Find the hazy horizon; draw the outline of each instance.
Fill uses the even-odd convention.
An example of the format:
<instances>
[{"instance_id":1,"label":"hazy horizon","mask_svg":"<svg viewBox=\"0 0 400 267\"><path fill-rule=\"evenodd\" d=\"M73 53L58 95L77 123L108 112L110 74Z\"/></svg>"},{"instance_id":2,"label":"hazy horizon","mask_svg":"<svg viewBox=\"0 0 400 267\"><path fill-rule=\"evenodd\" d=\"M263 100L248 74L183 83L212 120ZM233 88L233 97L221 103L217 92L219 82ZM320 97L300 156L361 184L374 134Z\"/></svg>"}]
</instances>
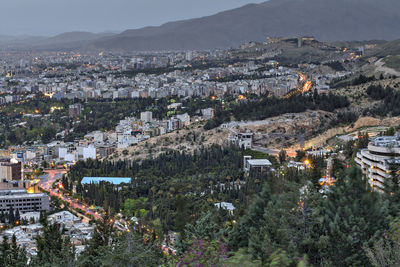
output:
<instances>
[{"instance_id":1,"label":"hazy horizon","mask_svg":"<svg viewBox=\"0 0 400 267\"><path fill-rule=\"evenodd\" d=\"M208 0L199 1L177 0L150 0L146 1L140 0L70 0L66 1L36 0L15 0L3 3L0 12L0 35L13 35L50 36L66 32L77 31L98 32L119 32L128 29L140 28L147 26L157 26L170 21L187 19L211 15L226 10L239 7L251 3L260 3L267 0L218 0L214 1Z\"/></svg>"}]
</instances>

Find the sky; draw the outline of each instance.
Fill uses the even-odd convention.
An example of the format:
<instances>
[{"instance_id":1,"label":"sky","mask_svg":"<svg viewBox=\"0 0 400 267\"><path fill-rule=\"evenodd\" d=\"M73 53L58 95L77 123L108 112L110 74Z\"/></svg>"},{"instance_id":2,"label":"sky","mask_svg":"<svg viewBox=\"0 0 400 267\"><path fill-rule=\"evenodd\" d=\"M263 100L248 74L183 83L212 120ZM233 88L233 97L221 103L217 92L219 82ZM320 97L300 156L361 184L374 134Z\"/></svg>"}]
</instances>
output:
<instances>
[{"instance_id":1,"label":"sky","mask_svg":"<svg viewBox=\"0 0 400 267\"><path fill-rule=\"evenodd\" d=\"M169 21L192 18L215 14L215 13L244 5L250 3L260 3L266 0L0 0L0 35L20 35L49 36L58 34L63 32L74 31L106 32L111 31L115 32L147 26L156 26Z\"/></svg>"}]
</instances>

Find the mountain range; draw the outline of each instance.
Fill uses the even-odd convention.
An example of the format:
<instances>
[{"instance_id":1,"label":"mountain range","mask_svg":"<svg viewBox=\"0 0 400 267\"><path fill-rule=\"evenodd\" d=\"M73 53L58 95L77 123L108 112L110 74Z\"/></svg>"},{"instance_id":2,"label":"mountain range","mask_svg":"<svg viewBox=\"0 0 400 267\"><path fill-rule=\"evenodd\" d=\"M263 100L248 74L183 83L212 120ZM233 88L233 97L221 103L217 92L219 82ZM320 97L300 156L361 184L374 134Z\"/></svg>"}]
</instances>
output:
<instances>
[{"instance_id":1,"label":"mountain range","mask_svg":"<svg viewBox=\"0 0 400 267\"><path fill-rule=\"evenodd\" d=\"M275 37L282 36L313 36L322 41L361 40L370 40L374 39L387 40L400 39L400 0L394 0L271 0L260 4L249 4L242 7L226 11L210 16L193 19L171 22L158 26L127 30L118 34L97 34L77 32L63 34L50 38L41 38L28 45L33 48L73 49L87 47L103 49L138 51L161 50L183 50L206 49L234 47L249 41L265 41L267 36Z\"/></svg>"}]
</instances>

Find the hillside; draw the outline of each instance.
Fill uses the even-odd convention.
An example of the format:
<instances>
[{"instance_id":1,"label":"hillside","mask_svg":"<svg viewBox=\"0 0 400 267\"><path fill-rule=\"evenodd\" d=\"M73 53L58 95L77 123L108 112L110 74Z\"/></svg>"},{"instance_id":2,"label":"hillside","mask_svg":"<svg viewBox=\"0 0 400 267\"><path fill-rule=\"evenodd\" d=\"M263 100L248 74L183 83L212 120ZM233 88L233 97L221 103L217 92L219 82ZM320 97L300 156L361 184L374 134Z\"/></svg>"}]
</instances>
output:
<instances>
[{"instance_id":1,"label":"hillside","mask_svg":"<svg viewBox=\"0 0 400 267\"><path fill-rule=\"evenodd\" d=\"M384 0L380 1L364 0L339 0L335 1L323 0L272 0L261 4L250 4L239 8L200 18L167 23L158 27L148 27L132 30L128 30L118 35L98 40L93 43L97 47L102 48L132 50L171 50L204 49L236 46L248 41L265 41L266 36L288 36L311 35L322 41L357 40L365 40L380 39L393 40L400 37L400 2L396 0Z\"/></svg>"},{"instance_id":2,"label":"hillside","mask_svg":"<svg viewBox=\"0 0 400 267\"><path fill-rule=\"evenodd\" d=\"M89 45L89 43L95 40L107 37L114 35L113 33L102 33L80 32L67 32L51 37L46 37L24 36L5 36L3 39L0 35L0 45L6 48L17 49L26 49L49 50L58 50L67 49L65 50L80 48Z\"/></svg>"},{"instance_id":3,"label":"hillside","mask_svg":"<svg viewBox=\"0 0 400 267\"><path fill-rule=\"evenodd\" d=\"M387 43L379 47L378 52L377 50L376 55L380 57L384 57L390 55L400 55L400 39L399 39Z\"/></svg>"}]
</instances>

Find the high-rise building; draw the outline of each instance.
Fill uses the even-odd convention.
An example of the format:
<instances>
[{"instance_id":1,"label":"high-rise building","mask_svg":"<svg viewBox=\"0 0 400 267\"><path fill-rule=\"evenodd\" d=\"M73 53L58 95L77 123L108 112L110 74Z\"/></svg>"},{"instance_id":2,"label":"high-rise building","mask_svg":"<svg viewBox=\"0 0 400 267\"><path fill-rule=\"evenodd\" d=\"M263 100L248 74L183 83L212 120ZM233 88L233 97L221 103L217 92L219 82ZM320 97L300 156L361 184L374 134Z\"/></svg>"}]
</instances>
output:
<instances>
[{"instance_id":1,"label":"high-rise building","mask_svg":"<svg viewBox=\"0 0 400 267\"><path fill-rule=\"evenodd\" d=\"M193 58L193 51L187 51L185 57L186 61L191 61Z\"/></svg>"}]
</instances>

